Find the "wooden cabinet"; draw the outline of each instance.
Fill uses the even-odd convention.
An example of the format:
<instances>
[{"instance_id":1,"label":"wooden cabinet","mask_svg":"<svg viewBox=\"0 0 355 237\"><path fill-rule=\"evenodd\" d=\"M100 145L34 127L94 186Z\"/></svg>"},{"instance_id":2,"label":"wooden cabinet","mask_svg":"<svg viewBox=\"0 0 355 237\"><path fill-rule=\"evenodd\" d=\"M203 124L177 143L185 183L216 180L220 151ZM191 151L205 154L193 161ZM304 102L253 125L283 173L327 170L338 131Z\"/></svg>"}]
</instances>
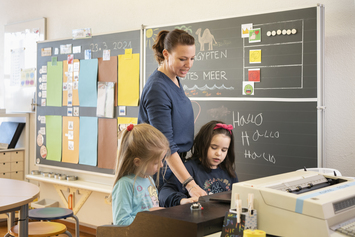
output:
<instances>
[{"instance_id":1,"label":"wooden cabinet","mask_svg":"<svg viewBox=\"0 0 355 237\"><path fill-rule=\"evenodd\" d=\"M29 160L30 128L30 113L7 113L9 114L0 113L0 125L4 121L26 122L26 124L18 142L15 148L16 149L12 149L0 150L0 178L8 178L20 180L24 180L24 176L29 173Z\"/></svg>"},{"instance_id":2,"label":"wooden cabinet","mask_svg":"<svg viewBox=\"0 0 355 237\"><path fill-rule=\"evenodd\" d=\"M15 150L7 150L1 151L0 149L0 178L7 178L19 180L24 180L24 150L20 150L19 149Z\"/></svg>"}]
</instances>

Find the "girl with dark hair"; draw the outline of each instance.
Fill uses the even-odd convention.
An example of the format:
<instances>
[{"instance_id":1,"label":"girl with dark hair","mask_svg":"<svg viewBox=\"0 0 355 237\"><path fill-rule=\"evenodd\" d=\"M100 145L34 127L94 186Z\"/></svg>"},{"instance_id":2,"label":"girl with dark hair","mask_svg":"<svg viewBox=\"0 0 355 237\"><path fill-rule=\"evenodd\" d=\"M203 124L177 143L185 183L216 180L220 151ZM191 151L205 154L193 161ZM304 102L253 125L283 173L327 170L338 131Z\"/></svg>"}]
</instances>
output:
<instances>
[{"instance_id":1,"label":"girl with dark hair","mask_svg":"<svg viewBox=\"0 0 355 237\"><path fill-rule=\"evenodd\" d=\"M196 187L190 191L190 195L198 197L206 194L196 183L186 169L183 163L186 157L186 153L190 150L193 144L194 128L194 116L192 106L190 99L186 96L180 81L181 78L186 76L193 64L195 55L195 43L193 37L183 30L176 29L170 32L165 30L159 32L154 44L152 48L155 54L155 58L159 64L158 68L151 74L143 90L140 100L138 119L138 123L147 123L153 126L163 133L169 141L171 153L171 158L166 161L167 165L164 169L163 176L160 183L163 184L173 173L182 184L187 188Z\"/></svg>"},{"instance_id":2,"label":"girl with dark hair","mask_svg":"<svg viewBox=\"0 0 355 237\"><path fill-rule=\"evenodd\" d=\"M196 184L203 188L208 194L212 194L231 190L233 183L238 182L238 179L234 167L235 156L234 149L234 138L232 130L234 126L225 124L220 121L211 121L203 126L195 138L192 150L192 158L185 163L185 166L196 182ZM159 198L160 206L169 207L198 201L198 197L192 197L189 194L196 186L187 189L182 186L175 176L172 176L163 186L159 194Z\"/></svg>"}]
</instances>

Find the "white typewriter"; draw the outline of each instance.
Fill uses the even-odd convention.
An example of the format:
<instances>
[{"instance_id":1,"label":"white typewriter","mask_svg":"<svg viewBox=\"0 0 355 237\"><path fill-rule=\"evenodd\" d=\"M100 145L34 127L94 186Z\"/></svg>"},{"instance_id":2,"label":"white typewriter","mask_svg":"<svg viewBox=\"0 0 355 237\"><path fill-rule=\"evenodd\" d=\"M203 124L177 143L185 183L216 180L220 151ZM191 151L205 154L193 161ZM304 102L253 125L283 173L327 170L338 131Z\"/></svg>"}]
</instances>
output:
<instances>
[{"instance_id":1,"label":"white typewriter","mask_svg":"<svg viewBox=\"0 0 355 237\"><path fill-rule=\"evenodd\" d=\"M232 195L231 208L235 208L235 195L237 192L242 200L243 206L247 205L248 193L254 193L254 207L258 213L257 225L259 229L264 231L268 234L287 237L322 237L329 236L334 237L355 236L355 180L352 178L324 174L312 171L296 171L233 184Z\"/></svg>"}]
</instances>

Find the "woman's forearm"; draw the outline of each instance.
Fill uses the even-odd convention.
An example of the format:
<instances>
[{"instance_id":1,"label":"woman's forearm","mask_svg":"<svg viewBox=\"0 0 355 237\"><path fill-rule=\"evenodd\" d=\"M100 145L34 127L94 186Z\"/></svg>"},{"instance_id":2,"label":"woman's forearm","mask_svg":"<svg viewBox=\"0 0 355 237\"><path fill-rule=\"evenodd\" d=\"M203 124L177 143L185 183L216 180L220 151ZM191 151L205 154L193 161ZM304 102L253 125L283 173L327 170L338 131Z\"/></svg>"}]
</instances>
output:
<instances>
[{"instance_id":1,"label":"woman's forearm","mask_svg":"<svg viewBox=\"0 0 355 237\"><path fill-rule=\"evenodd\" d=\"M182 183L186 180L191 176L189 172L187 170L180 157L176 151L168 160L167 158L167 162L170 168L178 180ZM198 186L194 180L190 181L190 183L189 181L185 187L188 191L189 195L192 197L197 197L207 195L207 193L202 189Z\"/></svg>"},{"instance_id":2,"label":"woman's forearm","mask_svg":"<svg viewBox=\"0 0 355 237\"><path fill-rule=\"evenodd\" d=\"M179 181L182 183L188 178L191 176L187 170L180 157L176 151L174 154L173 153L169 159L167 159L167 162L170 168Z\"/></svg>"}]
</instances>

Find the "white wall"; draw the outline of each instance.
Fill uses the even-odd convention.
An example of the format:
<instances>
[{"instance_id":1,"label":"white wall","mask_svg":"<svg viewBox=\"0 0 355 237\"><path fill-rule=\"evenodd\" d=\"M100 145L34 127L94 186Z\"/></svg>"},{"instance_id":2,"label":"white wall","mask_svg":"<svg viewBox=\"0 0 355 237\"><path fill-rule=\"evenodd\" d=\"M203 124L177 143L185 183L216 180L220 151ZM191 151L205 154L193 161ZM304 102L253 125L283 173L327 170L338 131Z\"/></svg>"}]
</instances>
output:
<instances>
[{"instance_id":1,"label":"white wall","mask_svg":"<svg viewBox=\"0 0 355 237\"><path fill-rule=\"evenodd\" d=\"M251 15L316 6L319 1L311 0L272 0L268 1L254 0L245 1L237 0L221 0L217 1L203 0L186 1L164 0L139 1L135 0L126 1L120 0L80 0L74 1L64 0L60 1L36 0L0 0L0 25L43 17L47 17L47 40L70 38L72 29L91 27L94 35L135 29L139 29L143 25L154 26L194 22L247 15ZM355 177L355 124L353 120L355 116L355 40L355 13L354 0L324 0L320 3L325 4L325 103L326 107L325 130L325 148L324 167L330 167L338 169L343 175ZM0 107L4 104L3 97L3 64L0 60ZM4 28L0 26L0 59L4 57ZM35 140L35 132L33 128L31 137ZM31 151L33 160L35 152Z\"/></svg>"}]
</instances>

